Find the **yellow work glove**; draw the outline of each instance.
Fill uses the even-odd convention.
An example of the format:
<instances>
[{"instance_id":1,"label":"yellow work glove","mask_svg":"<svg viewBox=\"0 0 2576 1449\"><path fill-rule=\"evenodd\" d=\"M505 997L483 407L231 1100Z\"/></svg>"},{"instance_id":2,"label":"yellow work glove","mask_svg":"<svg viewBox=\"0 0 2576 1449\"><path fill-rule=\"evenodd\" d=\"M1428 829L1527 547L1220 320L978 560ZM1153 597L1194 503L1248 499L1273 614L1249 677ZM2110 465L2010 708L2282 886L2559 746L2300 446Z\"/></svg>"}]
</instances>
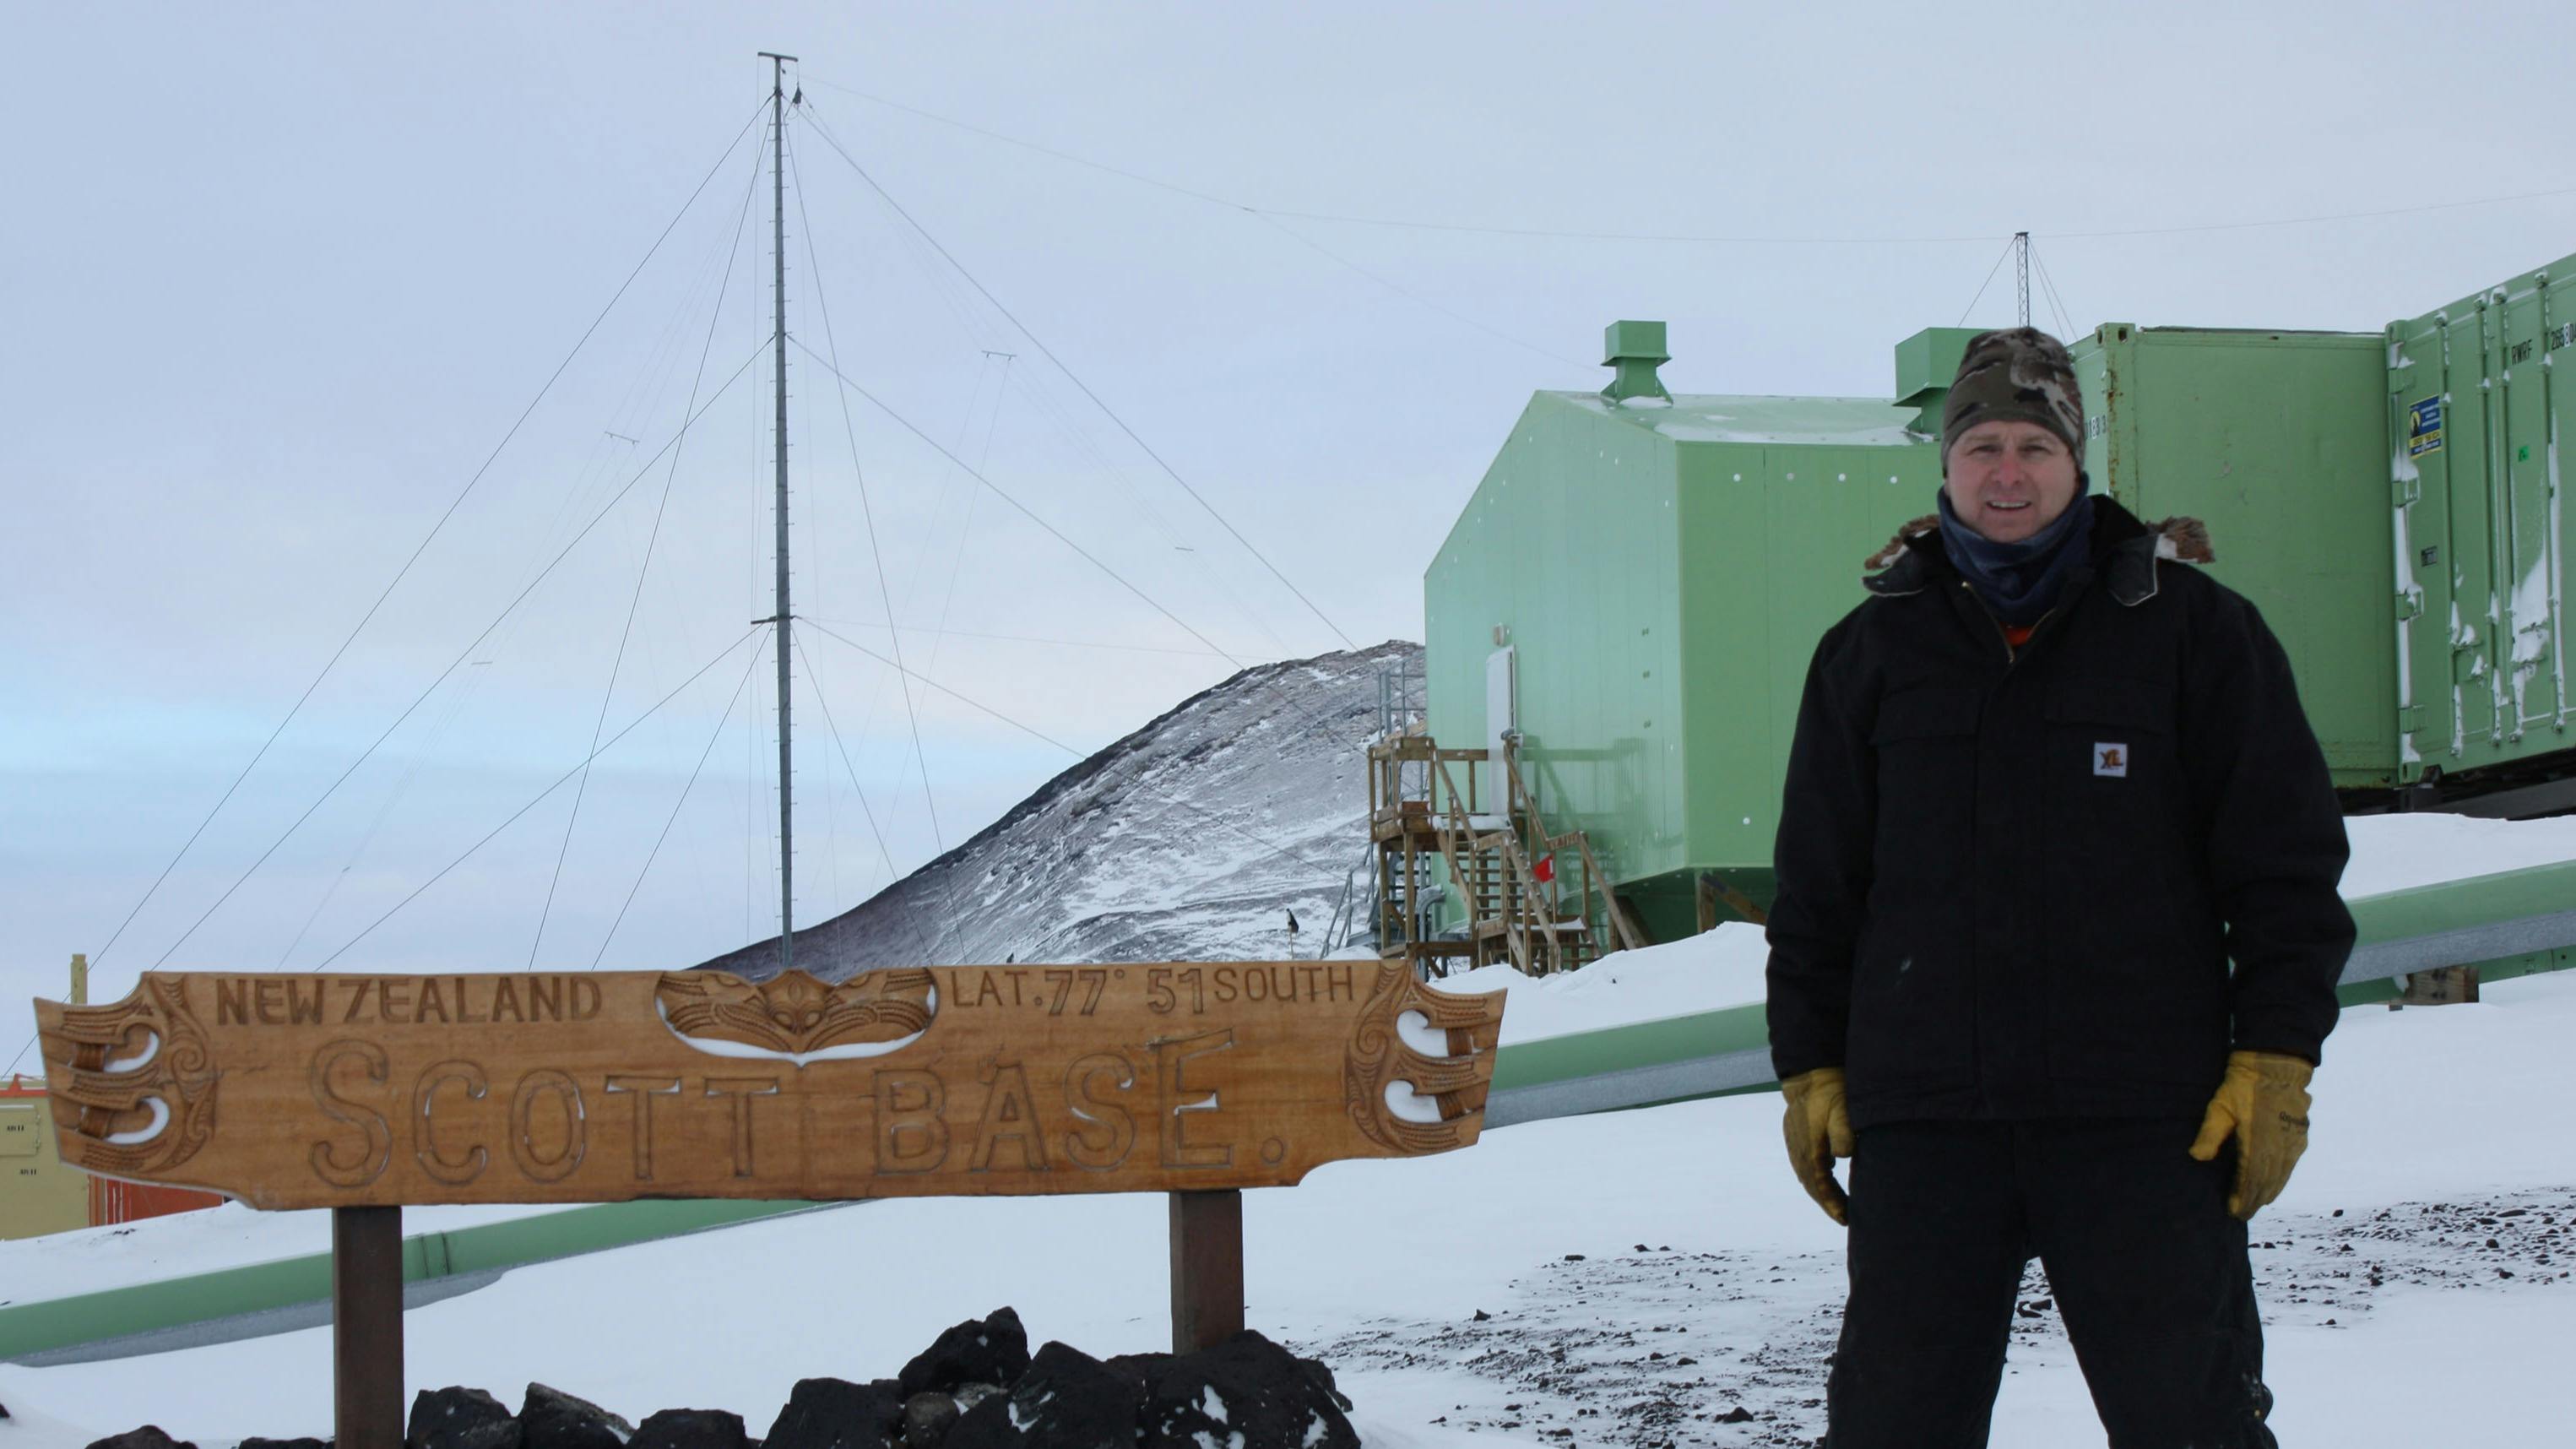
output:
<instances>
[{"instance_id":1,"label":"yellow work glove","mask_svg":"<svg viewBox=\"0 0 2576 1449\"><path fill-rule=\"evenodd\" d=\"M2189 1155L2200 1161L2211 1161L2231 1136L2237 1143L2234 1183L2226 1205L2232 1216L2245 1221L2279 1196L2307 1145L2310 1099L2307 1088L2313 1069L2308 1062L2285 1054L2241 1050L2230 1053L2225 1075L2208 1108Z\"/></svg>"},{"instance_id":2,"label":"yellow work glove","mask_svg":"<svg viewBox=\"0 0 2576 1449\"><path fill-rule=\"evenodd\" d=\"M1792 1167L1805 1190L1836 1223L1847 1225L1847 1197L1833 1173L1835 1159L1853 1155L1853 1134L1847 1111L1844 1070L1827 1066L1800 1074L1781 1083L1786 1106L1784 1133Z\"/></svg>"}]
</instances>

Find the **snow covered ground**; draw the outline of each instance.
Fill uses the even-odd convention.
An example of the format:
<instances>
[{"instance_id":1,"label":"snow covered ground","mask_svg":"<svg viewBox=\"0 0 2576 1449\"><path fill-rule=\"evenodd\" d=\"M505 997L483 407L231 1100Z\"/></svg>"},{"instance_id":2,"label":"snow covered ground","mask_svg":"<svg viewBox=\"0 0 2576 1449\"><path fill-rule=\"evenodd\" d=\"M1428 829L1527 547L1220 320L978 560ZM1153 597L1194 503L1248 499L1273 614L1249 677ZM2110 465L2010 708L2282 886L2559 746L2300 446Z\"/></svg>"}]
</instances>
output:
<instances>
[{"instance_id":1,"label":"snow covered ground","mask_svg":"<svg viewBox=\"0 0 2576 1449\"><path fill-rule=\"evenodd\" d=\"M1472 1151L1427 1160L1335 1164L1296 1188L1247 1195L1250 1322L1336 1365L1367 1443L1399 1449L1467 1444L1778 1445L1813 1441L1840 1293L1839 1231L1807 1202L1780 1160L1776 1096L1756 1095L1492 1130ZM2256 1253L2284 1443L2344 1446L2555 1442L2576 1419L2576 1383L2559 1362L2576 1331L2576 972L2491 984L2478 1006L2346 1012L2317 1080L2315 1144L2283 1198L2256 1221ZM411 1385L478 1384L510 1398L533 1376L637 1418L664 1406L732 1408L759 1433L801 1376L888 1376L944 1326L1010 1303L1033 1332L1105 1354L1165 1344L1165 1205L1134 1196L863 1203L513 1271L489 1286L406 1315ZM67 1449L148 1421L203 1444L329 1432L328 1331L316 1329L121 1361L42 1369L0 1364L0 1449ZM324 1217L227 1209L0 1246L0 1297L12 1301L321 1249ZM1736 927L1543 982L1513 980L1507 1043L1759 999L1760 936ZM2576 856L2576 823L2391 817L2357 821L2349 895ZM2036 1271L2027 1285L1993 1442L2017 1447L2101 1443L2070 1352ZM406 1228L456 1227L506 1209L418 1209Z\"/></svg>"},{"instance_id":2,"label":"snow covered ground","mask_svg":"<svg viewBox=\"0 0 2576 1449\"><path fill-rule=\"evenodd\" d=\"M2527 821L2501 821L2435 813L2350 817L2345 824L2353 852L2340 885L2348 899L2576 858L2576 816Z\"/></svg>"}]
</instances>

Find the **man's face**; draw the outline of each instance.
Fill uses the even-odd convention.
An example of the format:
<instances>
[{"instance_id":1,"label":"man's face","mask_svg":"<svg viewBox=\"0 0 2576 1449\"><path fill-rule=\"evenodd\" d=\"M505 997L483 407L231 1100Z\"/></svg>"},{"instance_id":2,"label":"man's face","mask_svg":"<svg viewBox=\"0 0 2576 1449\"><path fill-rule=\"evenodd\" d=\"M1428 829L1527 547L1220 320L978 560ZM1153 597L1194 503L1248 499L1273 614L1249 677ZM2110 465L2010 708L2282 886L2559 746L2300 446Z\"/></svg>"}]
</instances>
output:
<instances>
[{"instance_id":1,"label":"man's face","mask_svg":"<svg viewBox=\"0 0 2576 1449\"><path fill-rule=\"evenodd\" d=\"M2069 508L2079 485L2079 464L2056 434L2036 424L2012 419L1983 422L1965 431L1950 448L1944 485L1953 513L1972 530L1991 541L2007 543L2026 541L2055 521Z\"/></svg>"}]
</instances>

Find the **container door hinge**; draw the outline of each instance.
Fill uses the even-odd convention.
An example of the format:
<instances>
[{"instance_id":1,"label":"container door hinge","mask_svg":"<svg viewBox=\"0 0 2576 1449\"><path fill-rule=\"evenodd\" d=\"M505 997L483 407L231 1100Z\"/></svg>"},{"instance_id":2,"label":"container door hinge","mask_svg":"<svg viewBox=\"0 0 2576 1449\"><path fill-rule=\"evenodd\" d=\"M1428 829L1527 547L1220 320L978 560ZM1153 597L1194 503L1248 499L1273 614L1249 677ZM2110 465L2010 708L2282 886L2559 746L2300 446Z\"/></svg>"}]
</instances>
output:
<instances>
[{"instance_id":1,"label":"container door hinge","mask_svg":"<svg viewBox=\"0 0 2576 1449\"><path fill-rule=\"evenodd\" d=\"M2401 734L2411 734L2420 733L2425 726L2426 718L2426 708L2421 705L2405 705L2398 709L2398 721Z\"/></svg>"}]
</instances>

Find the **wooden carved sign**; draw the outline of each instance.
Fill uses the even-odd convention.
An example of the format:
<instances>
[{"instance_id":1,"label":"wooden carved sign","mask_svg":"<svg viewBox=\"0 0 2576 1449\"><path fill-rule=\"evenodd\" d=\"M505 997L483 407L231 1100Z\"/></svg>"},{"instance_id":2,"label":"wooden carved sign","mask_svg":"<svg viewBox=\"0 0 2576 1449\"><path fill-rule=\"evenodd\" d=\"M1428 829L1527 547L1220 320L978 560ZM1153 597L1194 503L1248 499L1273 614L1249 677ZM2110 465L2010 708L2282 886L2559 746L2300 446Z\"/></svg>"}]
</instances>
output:
<instances>
[{"instance_id":1,"label":"wooden carved sign","mask_svg":"<svg viewBox=\"0 0 2576 1449\"><path fill-rule=\"evenodd\" d=\"M264 1209L686 1197L815 1198L1214 1189L1293 1184L1324 1161L1437 1153L1475 1141L1493 1069L1504 995L1454 996L1420 985L1403 964L1367 961L896 968L829 985L795 971L757 985L727 974L683 972L347 976L148 973L125 1001L95 1008L35 1003L64 1158L102 1176L215 1189Z\"/></svg>"}]
</instances>

